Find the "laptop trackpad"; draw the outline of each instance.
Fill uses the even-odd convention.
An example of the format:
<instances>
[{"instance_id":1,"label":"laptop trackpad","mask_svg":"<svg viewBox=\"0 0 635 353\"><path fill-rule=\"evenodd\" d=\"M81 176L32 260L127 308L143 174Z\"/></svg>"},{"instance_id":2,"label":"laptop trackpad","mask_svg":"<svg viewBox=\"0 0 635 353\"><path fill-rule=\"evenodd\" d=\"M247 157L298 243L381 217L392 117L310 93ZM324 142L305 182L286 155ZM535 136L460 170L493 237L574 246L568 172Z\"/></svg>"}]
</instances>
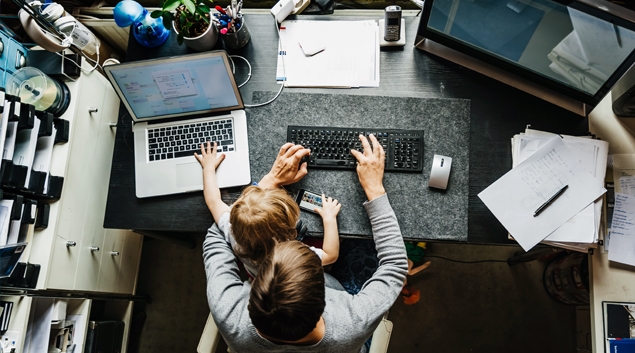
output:
<instances>
[{"instance_id":1,"label":"laptop trackpad","mask_svg":"<svg viewBox=\"0 0 635 353\"><path fill-rule=\"evenodd\" d=\"M180 164L176 165L176 184L179 188L183 187L187 187L198 186L202 188L203 183L202 176L202 170L201 165L197 162L190 163Z\"/></svg>"}]
</instances>

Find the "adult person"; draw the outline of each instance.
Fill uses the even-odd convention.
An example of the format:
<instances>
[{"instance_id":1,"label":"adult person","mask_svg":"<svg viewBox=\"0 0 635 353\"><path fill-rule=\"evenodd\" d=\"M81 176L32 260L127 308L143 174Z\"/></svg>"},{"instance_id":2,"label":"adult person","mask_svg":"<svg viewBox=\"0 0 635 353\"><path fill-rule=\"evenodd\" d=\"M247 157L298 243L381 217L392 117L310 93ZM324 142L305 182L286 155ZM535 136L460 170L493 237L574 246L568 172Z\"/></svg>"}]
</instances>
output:
<instances>
[{"instance_id":1,"label":"adult person","mask_svg":"<svg viewBox=\"0 0 635 353\"><path fill-rule=\"evenodd\" d=\"M370 135L372 150L365 136L359 136L365 152L351 151L358 161L357 171L359 180L368 200L364 204L371 224L379 262L377 270L356 295L346 293L336 280L324 273L318 257L305 246L295 241L279 243L260 266L258 274L252 284L240 280L234 256L221 231L214 224L209 230L203 245L204 264L207 276L207 292L211 313L228 346L235 352L363 352L364 344L398 296L404 282L407 270L407 257L397 219L388 200L383 184L384 160L385 152L374 136ZM273 187L298 181L307 173L298 171L299 158L286 155L277 159L271 172L263 181Z\"/></svg>"}]
</instances>

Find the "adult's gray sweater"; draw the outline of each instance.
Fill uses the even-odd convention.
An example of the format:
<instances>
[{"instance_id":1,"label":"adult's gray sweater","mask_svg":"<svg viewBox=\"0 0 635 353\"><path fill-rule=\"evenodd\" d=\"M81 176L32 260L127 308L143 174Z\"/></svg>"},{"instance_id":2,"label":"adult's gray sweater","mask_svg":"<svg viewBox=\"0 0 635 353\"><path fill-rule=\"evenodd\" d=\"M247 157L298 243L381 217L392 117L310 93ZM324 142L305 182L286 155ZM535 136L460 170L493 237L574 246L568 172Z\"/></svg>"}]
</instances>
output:
<instances>
[{"instance_id":1,"label":"adult's gray sweater","mask_svg":"<svg viewBox=\"0 0 635 353\"><path fill-rule=\"evenodd\" d=\"M354 353L360 351L365 341L370 337L382 318L397 298L403 285L407 270L407 256L397 219L385 194L375 200L363 203L370 220L379 260L379 267L357 295L351 295L344 291L327 287L325 294L326 304L323 316L325 323L325 334L322 340L314 345L300 346L274 343L260 336L251 322L247 308L251 288L249 283L241 281L233 252L219 228L215 224L209 229L203 244L203 256L207 279L207 295L212 316L229 347L235 352L321 352Z\"/></svg>"}]
</instances>

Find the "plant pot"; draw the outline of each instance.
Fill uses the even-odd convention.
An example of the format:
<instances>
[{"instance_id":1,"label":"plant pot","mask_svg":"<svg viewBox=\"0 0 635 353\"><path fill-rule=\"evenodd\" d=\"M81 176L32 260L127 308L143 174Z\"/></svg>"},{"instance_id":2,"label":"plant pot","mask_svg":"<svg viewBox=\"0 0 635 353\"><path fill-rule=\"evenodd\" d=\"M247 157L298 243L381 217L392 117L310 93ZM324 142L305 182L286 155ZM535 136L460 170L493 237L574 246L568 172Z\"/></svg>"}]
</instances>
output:
<instances>
[{"instance_id":1,"label":"plant pot","mask_svg":"<svg viewBox=\"0 0 635 353\"><path fill-rule=\"evenodd\" d=\"M210 23L206 31L202 34L196 37L183 37L184 43L190 48L197 51L205 51L210 50L215 47L216 43L217 43L219 34L218 29L213 23ZM179 32L172 21L172 26L177 35Z\"/></svg>"}]
</instances>

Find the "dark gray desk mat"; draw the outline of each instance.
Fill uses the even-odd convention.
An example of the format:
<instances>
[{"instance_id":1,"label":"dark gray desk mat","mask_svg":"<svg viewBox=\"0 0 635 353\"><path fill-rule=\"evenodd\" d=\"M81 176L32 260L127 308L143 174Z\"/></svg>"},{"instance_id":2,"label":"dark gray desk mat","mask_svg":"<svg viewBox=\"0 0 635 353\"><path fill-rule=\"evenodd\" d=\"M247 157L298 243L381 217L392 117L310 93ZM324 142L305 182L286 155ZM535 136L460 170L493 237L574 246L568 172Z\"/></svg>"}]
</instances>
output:
<instances>
[{"instance_id":1,"label":"dark gray desk mat","mask_svg":"<svg viewBox=\"0 0 635 353\"><path fill-rule=\"evenodd\" d=\"M399 97L290 93L284 92L278 99L269 105L247 110L252 178L257 181L268 172L280 148L286 141L287 125L417 129L424 129L424 150L423 173L385 173L384 185L393 208L396 213L404 237L408 239L467 241L470 113L470 99L430 99ZM338 199L343 205L338 217L339 234L367 236L372 234L369 222L362 204L366 199L355 171L345 171L310 169L308 175L298 183L286 187L294 194L301 188L316 192L323 192ZM434 153L452 157L453 161L449 185L447 191L438 191L427 186ZM301 218L307 222L310 232L321 234L323 230L321 217L303 211ZM264 102L275 94L271 92L254 92L252 102Z\"/></svg>"}]
</instances>

